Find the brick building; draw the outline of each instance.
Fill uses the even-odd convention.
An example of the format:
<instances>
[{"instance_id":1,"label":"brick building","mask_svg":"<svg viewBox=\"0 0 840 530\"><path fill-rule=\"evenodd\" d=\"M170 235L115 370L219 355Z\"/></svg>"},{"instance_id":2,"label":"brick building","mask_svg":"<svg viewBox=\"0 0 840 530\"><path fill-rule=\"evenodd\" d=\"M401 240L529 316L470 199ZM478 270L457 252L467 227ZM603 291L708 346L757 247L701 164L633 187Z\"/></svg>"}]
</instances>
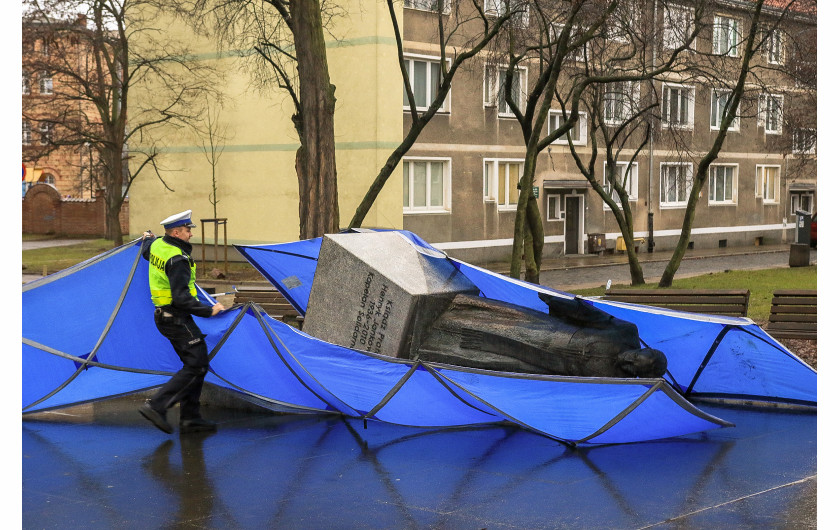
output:
<instances>
[{"instance_id":1,"label":"brick building","mask_svg":"<svg viewBox=\"0 0 840 530\"><path fill-rule=\"evenodd\" d=\"M68 77L55 74L51 69L52 62L70 62L84 65L88 55L82 45L69 38L59 38L51 25L24 18L22 32L22 151L23 163L22 196L35 182L53 185L61 197L92 198L98 188L95 177L95 153L88 145L60 145L60 138L56 138L55 126L45 120L67 115L68 93L73 94L73 81ZM73 111L77 119L91 112L91 108L83 103L75 103ZM69 22L55 20L54 25L73 25L86 26L86 17L80 16Z\"/></svg>"}]
</instances>

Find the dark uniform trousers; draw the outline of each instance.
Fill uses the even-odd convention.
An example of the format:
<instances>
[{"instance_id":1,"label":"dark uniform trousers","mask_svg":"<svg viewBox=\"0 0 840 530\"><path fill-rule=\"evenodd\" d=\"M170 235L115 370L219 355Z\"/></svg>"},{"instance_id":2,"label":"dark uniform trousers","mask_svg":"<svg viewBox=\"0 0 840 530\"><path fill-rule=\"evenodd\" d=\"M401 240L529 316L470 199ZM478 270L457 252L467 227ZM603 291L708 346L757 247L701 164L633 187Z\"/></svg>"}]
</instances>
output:
<instances>
[{"instance_id":1,"label":"dark uniform trousers","mask_svg":"<svg viewBox=\"0 0 840 530\"><path fill-rule=\"evenodd\" d=\"M199 417L200 397L205 376L209 366L208 352L204 336L190 314L169 318L162 317L159 311L155 312L155 323L160 333L169 340L184 366L150 399L150 404L155 410L164 411L180 402L180 420L194 419Z\"/></svg>"}]
</instances>

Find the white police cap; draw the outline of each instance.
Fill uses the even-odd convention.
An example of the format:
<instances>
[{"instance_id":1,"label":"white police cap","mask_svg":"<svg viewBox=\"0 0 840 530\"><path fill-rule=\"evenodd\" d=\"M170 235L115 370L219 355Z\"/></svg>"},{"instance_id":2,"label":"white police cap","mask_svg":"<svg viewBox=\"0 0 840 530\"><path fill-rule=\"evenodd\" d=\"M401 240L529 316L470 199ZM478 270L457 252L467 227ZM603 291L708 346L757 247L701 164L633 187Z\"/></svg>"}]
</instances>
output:
<instances>
[{"instance_id":1,"label":"white police cap","mask_svg":"<svg viewBox=\"0 0 840 530\"><path fill-rule=\"evenodd\" d=\"M160 222L160 224L164 226L164 229L169 229L181 226L195 227L196 225L192 223L191 218L192 210L186 210L186 211L173 215Z\"/></svg>"}]
</instances>

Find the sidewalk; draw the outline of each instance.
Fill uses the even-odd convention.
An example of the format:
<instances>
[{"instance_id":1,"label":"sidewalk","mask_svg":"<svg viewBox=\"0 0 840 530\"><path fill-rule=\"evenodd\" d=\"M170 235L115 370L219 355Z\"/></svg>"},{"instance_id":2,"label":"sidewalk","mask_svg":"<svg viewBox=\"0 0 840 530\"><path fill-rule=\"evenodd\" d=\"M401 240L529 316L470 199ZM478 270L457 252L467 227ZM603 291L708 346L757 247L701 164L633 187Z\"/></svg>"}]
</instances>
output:
<instances>
[{"instance_id":1,"label":"sidewalk","mask_svg":"<svg viewBox=\"0 0 840 530\"><path fill-rule=\"evenodd\" d=\"M594 267L623 267L629 271L626 252L610 254L604 253L600 255L594 254L571 255L543 259L541 274L557 271L570 271L576 269L590 269ZM718 248L707 248L688 250L683 258L683 263L693 260L731 256L751 256L771 254L777 254L773 267L786 265L790 250L790 243L784 244ZM637 255L641 264L667 263L671 259L672 250L663 250L649 253L643 248ZM77 243L77 240L46 240L38 241L24 242L24 249L71 245ZM211 287L220 292L232 291L233 284L228 280L205 280L199 282L204 288ZM482 267L501 274L507 274L509 270L509 263L500 261L486 264L476 264ZM26 283L41 278L41 275L23 273L21 282ZM236 282L242 285L267 285L267 282ZM584 281L575 283L574 287L589 287L591 282ZM719 270L751 268L733 265L720 268ZM812 249L811 263L816 265L816 251ZM566 284L566 289L572 286ZM548 279L553 275L547 274Z\"/></svg>"}]
</instances>

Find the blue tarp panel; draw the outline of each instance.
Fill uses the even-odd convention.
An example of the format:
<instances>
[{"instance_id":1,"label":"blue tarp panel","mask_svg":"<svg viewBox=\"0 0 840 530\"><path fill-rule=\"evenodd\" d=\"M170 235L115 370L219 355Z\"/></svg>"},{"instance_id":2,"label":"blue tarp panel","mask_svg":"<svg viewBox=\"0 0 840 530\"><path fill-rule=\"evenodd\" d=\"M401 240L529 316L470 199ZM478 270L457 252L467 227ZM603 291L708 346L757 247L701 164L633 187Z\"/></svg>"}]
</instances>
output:
<instances>
[{"instance_id":1,"label":"blue tarp panel","mask_svg":"<svg viewBox=\"0 0 840 530\"><path fill-rule=\"evenodd\" d=\"M756 369L750 382L739 382L740 374L693 377L705 356L692 366L688 360L675 362L674 386L662 379L614 379L508 374L395 359L328 344L269 317L250 303L209 319L195 319L206 335L212 357L207 382L237 391L268 407L305 412L335 413L417 427L441 427L510 422L567 443L611 444L672 437L727 425L724 421L700 411L679 394L690 387L697 393L720 394L723 386L738 395L759 395L794 401L816 402L814 374L813 387L798 372L799 361L751 324L741 324L751 333L729 331L705 366L716 373L739 368L727 355L745 359ZM169 343L157 331L153 322L146 263L139 255L139 242L134 242L63 272L23 286L23 412L32 412L130 393L160 385L181 366ZM321 240L237 248L305 314ZM537 287L456 262L487 296L545 310L545 305L536 297ZM723 325L714 322L716 331L701 331L697 320L685 325L678 317L666 315L694 332L694 336L714 342ZM743 353L752 342L744 337L769 339L767 350L782 357L757 360L765 351ZM665 350L677 336L648 335L648 329L639 325L644 340ZM794 370L792 377L765 375L783 370ZM429 246L415 236L406 234L421 249ZM624 319L616 307L603 307ZM636 311L636 317L648 318L648 311Z\"/></svg>"}]
</instances>

